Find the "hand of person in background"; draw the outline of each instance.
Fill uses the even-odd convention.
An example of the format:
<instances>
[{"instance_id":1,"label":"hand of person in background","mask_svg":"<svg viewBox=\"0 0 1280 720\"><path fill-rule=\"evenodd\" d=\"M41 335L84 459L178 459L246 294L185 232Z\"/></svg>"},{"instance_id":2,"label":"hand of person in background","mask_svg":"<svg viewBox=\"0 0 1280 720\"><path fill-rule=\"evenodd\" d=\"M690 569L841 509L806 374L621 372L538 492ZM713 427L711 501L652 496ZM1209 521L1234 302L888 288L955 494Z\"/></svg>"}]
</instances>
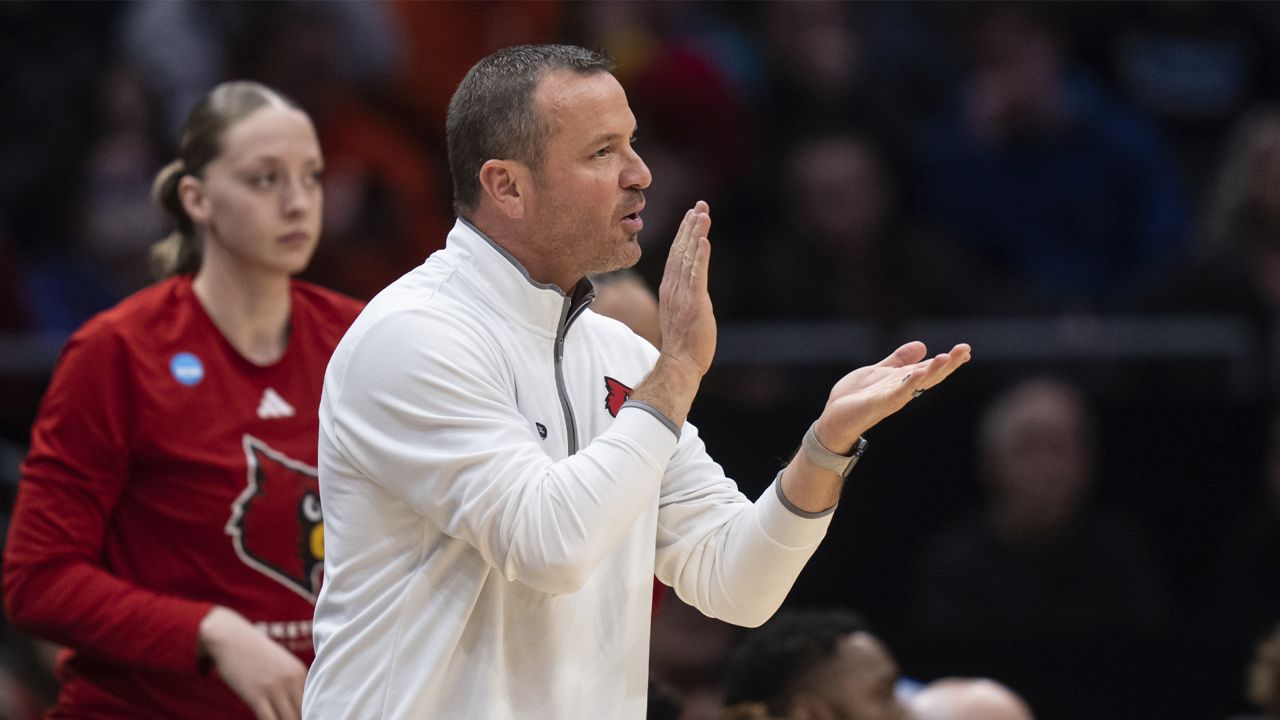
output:
<instances>
[{"instance_id":1,"label":"hand of person in background","mask_svg":"<svg viewBox=\"0 0 1280 720\"><path fill-rule=\"evenodd\" d=\"M219 606L209 612L201 622L199 630L201 655L211 659L223 680L252 710L258 720L300 720L302 697L307 668L298 658L247 621L244 617L229 609Z\"/></svg>"}]
</instances>

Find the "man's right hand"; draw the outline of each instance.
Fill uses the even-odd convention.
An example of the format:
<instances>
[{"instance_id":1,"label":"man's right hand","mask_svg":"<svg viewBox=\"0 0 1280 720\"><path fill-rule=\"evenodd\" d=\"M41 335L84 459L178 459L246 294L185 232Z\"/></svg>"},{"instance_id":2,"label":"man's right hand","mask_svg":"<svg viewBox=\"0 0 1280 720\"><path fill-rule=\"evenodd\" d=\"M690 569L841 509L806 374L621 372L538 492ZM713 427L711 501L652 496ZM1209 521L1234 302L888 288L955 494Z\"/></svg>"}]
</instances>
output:
<instances>
[{"instance_id":1,"label":"man's right hand","mask_svg":"<svg viewBox=\"0 0 1280 720\"><path fill-rule=\"evenodd\" d=\"M709 370L714 355L717 332L715 317L707 288L707 277L711 247L708 235L711 223L708 204L699 200L685 215L670 249L659 291L659 311L662 336L662 349L653 370L631 395L632 399L649 403L679 425L683 425L703 375Z\"/></svg>"},{"instance_id":2,"label":"man's right hand","mask_svg":"<svg viewBox=\"0 0 1280 720\"><path fill-rule=\"evenodd\" d=\"M217 606L207 614L199 626L200 653L213 660L221 678L253 711L257 720L300 720L302 695L307 671L305 664L237 613L224 607Z\"/></svg>"}]
</instances>

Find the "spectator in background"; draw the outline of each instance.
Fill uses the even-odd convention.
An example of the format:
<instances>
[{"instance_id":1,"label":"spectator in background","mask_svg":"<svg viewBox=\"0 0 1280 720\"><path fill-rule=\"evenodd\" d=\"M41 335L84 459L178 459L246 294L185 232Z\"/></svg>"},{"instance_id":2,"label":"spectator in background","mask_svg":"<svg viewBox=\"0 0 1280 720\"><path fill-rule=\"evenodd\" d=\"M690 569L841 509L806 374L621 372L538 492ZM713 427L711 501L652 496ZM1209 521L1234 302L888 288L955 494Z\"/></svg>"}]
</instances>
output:
<instances>
[{"instance_id":1,"label":"spectator in background","mask_svg":"<svg viewBox=\"0 0 1280 720\"><path fill-rule=\"evenodd\" d=\"M348 48L355 39L343 24L345 4L304 4L302 13L293 3L250 4L228 61L236 75L260 79L294 98L312 114L326 158L325 243L306 275L309 280L366 300L439 249L452 217L443 179L443 159L433 154L378 99L378 87L371 82L361 83L344 71Z\"/></svg>"},{"instance_id":2,"label":"spectator in background","mask_svg":"<svg viewBox=\"0 0 1280 720\"><path fill-rule=\"evenodd\" d=\"M1185 238L1185 201L1173 162L1150 126L1116 107L1098 86L1071 65L1069 41L1039 4L982 4L957 6L959 12L974 13L968 34L968 68L959 86L956 107L927 128L918 147L918 174L925 213L952 231L988 266L988 276L1033 300L1038 308L1049 312L1123 310L1179 257Z\"/></svg>"},{"instance_id":3,"label":"spectator in background","mask_svg":"<svg viewBox=\"0 0 1280 720\"><path fill-rule=\"evenodd\" d=\"M1205 193L1205 181L1212 176L1223 133L1249 107L1280 92L1280 56L1274 39L1280 14L1272 3L1192 1L1182 2L1114 3L1075 8L1082 45L1092 45L1097 64L1111 71L1125 102L1159 123L1170 139L1170 144L1196 197Z\"/></svg>"},{"instance_id":4,"label":"spectator in background","mask_svg":"<svg viewBox=\"0 0 1280 720\"><path fill-rule=\"evenodd\" d=\"M1255 654L1248 670L1246 693L1250 702L1263 712L1239 717L1233 720L1280 720L1280 626L1272 629L1269 635L1257 643Z\"/></svg>"},{"instance_id":5,"label":"spectator in background","mask_svg":"<svg viewBox=\"0 0 1280 720\"><path fill-rule=\"evenodd\" d=\"M926 671L971 674L998 678L1020 689L1043 719L1135 717L1134 709L1150 709L1140 684L1126 668L1139 661L1165 626L1169 613L1162 577L1147 539L1127 515L1089 503L1097 475L1097 423L1079 390L1063 382L1040 377L1014 385L998 397L984 413L977 438L981 477L988 499L981 511L941 532L928 546L917 576L914 616L908 620L935 666Z\"/></svg>"},{"instance_id":6,"label":"spectator in background","mask_svg":"<svg viewBox=\"0 0 1280 720\"><path fill-rule=\"evenodd\" d=\"M908 705L911 720L1034 720L1031 710L1022 698L1008 688L992 680L964 678L946 678L931 683L910 698Z\"/></svg>"},{"instance_id":7,"label":"spectator in background","mask_svg":"<svg viewBox=\"0 0 1280 720\"><path fill-rule=\"evenodd\" d=\"M324 545L315 469L320 379L330 354L360 306L348 298L291 279L310 259L321 231L323 159L310 118L288 99L257 83L235 82L217 86L191 112L176 159L157 175L154 195L178 229L154 247L155 268L164 279L87 322L67 343L33 429L4 558L4 610L17 628L69 646L58 665L61 693L51 717L298 718L306 666L313 656L310 621L321 578Z\"/></svg>"},{"instance_id":8,"label":"spectator in background","mask_svg":"<svg viewBox=\"0 0 1280 720\"><path fill-rule=\"evenodd\" d=\"M150 193L154 168L163 163L161 148L166 146L158 125L155 105L139 73L126 63L116 63L100 77L95 115L98 127L86 164L81 205L77 214L79 235L85 252L109 283L114 296L120 298L137 291L151 282L152 278L144 261L151 239L163 234L162 218L157 214Z\"/></svg>"},{"instance_id":9,"label":"spectator in background","mask_svg":"<svg viewBox=\"0 0 1280 720\"><path fill-rule=\"evenodd\" d=\"M1231 135L1205 211L1197 253L1145 302L1147 309L1160 312L1236 314L1252 322L1259 330L1269 330L1280 308L1280 108L1272 107L1258 109L1237 124Z\"/></svg>"},{"instance_id":10,"label":"spectator in background","mask_svg":"<svg viewBox=\"0 0 1280 720\"><path fill-rule=\"evenodd\" d=\"M725 682L725 720L752 720L824 718L845 718L849 720L904 720L906 710L894 692L900 673L890 650L869 631L862 619L850 612L835 610L784 611L748 635L732 655Z\"/></svg>"},{"instance_id":11,"label":"spectator in background","mask_svg":"<svg viewBox=\"0 0 1280 720\"><path fill-rule=\"evenodd\" d=\"M661 348L661 330L659 322L658 299L656 295L638 274L628 268L591 277L596 289L597 295L591 306L592 311L619 321L657 348Z\"/></svg>"},{"instance_id":12,"label":"spectator in background","mask_svg":"<svg viewBox=\"0 0 1280 720\"><path fill-rule=\"evenodd\" d=\"M53 334L69 333L91 315L109 306L116 298L99 268L93 265L80 242L77 213L89 151L96 135L95 120L101 69L110 64L112 32L124 7L108 3L87 4L75 10L55 3L5 3L0 5L0 93L4 99L0 122L0 244L11 243L20 269L12 279L19 284L11 289L27 312L23 330Z\"/></svg>"},{"instance_id":13,"label":"spectator in background","mask_svg":"<svg viewBox=\"0 0 1280 720\"><path fill-rule=\"evenodd\" d=\"M1275 661L1275 651L1278 646L1274 629L1280 620L1280 553L1280 415L1271 424L1263 477L1241 515L1231 523L1231 529L1211 568L1204 612L1199 616L1200 622L1193 628L1194 650L1190 659L1203 664L1202 676L1213 683L1205 688L1204 694L1239 704L1239 676L1234 672L1223 672L1222 668L1239 668L1256 646L1259 650L1257 668Z\"/></svg>"},{"instance_id":14,"label":"spectator in background","mask_svg":"<svg viewBox=\"0 0 1280 720\"><path fill-rule=\"evenodd\" d=\"M430 146L442 152L445 145L445 123L447 106L459 80L476 61L502 47L524 43L544 43L562 40L562 26L567 8L575 4L551 0L495 0L479 3L468 0L439 0L431 2L416 0L392 0L386 3L354 3L358 5L377 5L388 9L389 21L402 37L404 59L394 67L395 92L407 103L415 124L425 135Z\"/></svg>"},{"instance_id":15,"label":"spectator in background","mask_svg":"<svg viewBox=\"0 0 1280 720\"><path fill-rule=\"evenodd\" d=\"M893 329L906 320L931 315L971 312L995 301L983 297L988 290L964 267L963 260L938 233L910 218L901 183L882 146L867 135L847 130L802 138L793 145L782 172L785 211L770 235L776 240L758 251L751 286L774 288L772 293L754 293L751 311L754 316L794 318L818 317L868 320L883 329Z\"/></svg>"},{"instance_id":16,"label":"spectator in background","mask_svg":"<svg viewBox=\"0 0 1280 720\"><path fill-rule=\"evenodd\" d=\"M668 593L653 621L650 640L650 677L676 693L682 707L681 720L719 720L724 710L723 696L725 675L731 654L743 636L742 628L705 615L672 593Z\"/></svg>"},{"instance_id":17,"label":"spectator in background","mask_svg":"<svg viewBox=\"0 0 1280 720\"><path fill-rule=\"evenodd\" d=\"M331 0L323 4L292 1L274 3L267 10L254 3L132 3L121 6L116 39L122 51L122 60L140 74L148 93L159 106L160 124L168 141L175 143L188 111L212 85L231 74L240 43L256 40L252 28L265 14L280 13L307 25L315 16L333 17L339 39L331 51L341 59L339 72L347 82L366 87L390 81L401 66L405 51L400 22L385 4L348 0Z\"/></svg>"}]
</instances>

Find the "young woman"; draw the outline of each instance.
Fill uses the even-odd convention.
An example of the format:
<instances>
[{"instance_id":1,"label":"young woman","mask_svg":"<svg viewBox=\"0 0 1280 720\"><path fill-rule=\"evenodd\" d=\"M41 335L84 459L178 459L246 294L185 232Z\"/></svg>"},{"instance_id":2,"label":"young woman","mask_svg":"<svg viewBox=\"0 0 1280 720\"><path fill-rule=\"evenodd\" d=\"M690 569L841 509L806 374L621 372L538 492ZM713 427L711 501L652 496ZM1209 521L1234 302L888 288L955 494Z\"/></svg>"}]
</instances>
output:
<instances>
[{"instance_id":1,"label":"young woman","mask_svg":"<svg viewBox=\"0 0 1280 720\"><path fill-rule=\"evenodd\" d=\"M316 478L317 412L324 369L333 349L361 307L356 301L292 279L311 259L320 231L323 159L309 116L276 92L257 83L233 82L218 86L193 109L182 134L179 158L161 171L154 186L157 201L174 220L178 231L156 245L152 257L164 279L92 319L73 335L63 352L35 423L4 559L4 596L7 614L18 627L67 646L58 666L62 688L53 718L297 718L307 666L312 658L310 623L323 565L323 529Z\"/></svg>"}]
</instances>

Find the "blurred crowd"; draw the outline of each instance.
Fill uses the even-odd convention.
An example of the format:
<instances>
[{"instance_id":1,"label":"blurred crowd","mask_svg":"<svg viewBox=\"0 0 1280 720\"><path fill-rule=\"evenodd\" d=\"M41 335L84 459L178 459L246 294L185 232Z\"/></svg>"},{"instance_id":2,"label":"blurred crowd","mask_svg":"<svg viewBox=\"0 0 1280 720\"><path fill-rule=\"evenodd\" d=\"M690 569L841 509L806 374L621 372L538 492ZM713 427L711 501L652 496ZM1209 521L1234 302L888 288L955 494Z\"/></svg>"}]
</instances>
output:
<instances>
[{"instance_id":1,"label":"blurred crowd","mask_svg":"<svg viewBox=\"0 0 1280 720\"><path fill-rule=\"evenodd\" d=\"M704 198L715 216L711 289L720 323L858 321L890 336L913 321L962 318L1223 317L1244 324L1265 364L1280 307L1280 4L1240 2L999 3L995 2L445 2L333 0L329 2L0 2L0 334L15 354L23 337L60 336L148 282L146 249L167 231L149 196L151 178L172 156L185 110L220 79L260 79L296 99L314 118L326 160L323 242L306 279L366 299L439 247L453 219L444 141L445 104L466 68L496 48L523 42L571 42L610 53L639 122L638 151L652 170L638 276L654 288L680 211ZM1221 385L1202 368L1155 364L1134 375L1100 377L1087 358L981 370L983 347L977 341L971 390L907 414L859 467L828 540L788 601L795 606L842 606L865 614L909 678L987 677L1015 689L1041 719L1280 717L1280 429L1271 397L1206 399L1181 384ZM748 494L763 488L817 409L827 368L738 365L712 373L692 418ZM655 619L653 671L685 719L720 717L730 655L750 634L697 616L672 597ZM48 372L12 359L0 380L0 503L11 503L23 446ZM22 718L49 700L48 649L12 636L0 649L0 717ZM1152 394L1107 394L1119 381Z\"/></svg>"}]
</instances>

